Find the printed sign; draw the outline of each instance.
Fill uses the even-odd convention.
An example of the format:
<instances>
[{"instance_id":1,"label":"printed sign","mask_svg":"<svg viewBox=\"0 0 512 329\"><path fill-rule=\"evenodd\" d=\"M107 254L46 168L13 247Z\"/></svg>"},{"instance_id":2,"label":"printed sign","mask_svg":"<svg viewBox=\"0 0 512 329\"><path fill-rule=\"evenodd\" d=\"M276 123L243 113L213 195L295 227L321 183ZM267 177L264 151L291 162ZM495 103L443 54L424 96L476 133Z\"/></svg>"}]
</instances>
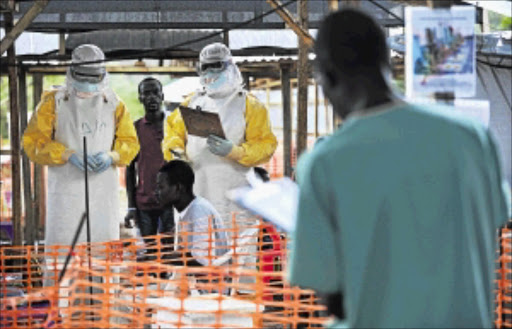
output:
<instances>
[{"instance_id":1,"label":"printed sign","mask_svg":"<svg viewBox=\"0 0 512 329\"><path fill-rule=\"evenodd\" d=\"M471 97L475 95L476 87L475 20L475 9L471 6L453 6L448 9L433 9L422 7L406 7L406 92L408 97L426 96L439 92L453 92L456 97Z\"/></svg>"}]
</instances>

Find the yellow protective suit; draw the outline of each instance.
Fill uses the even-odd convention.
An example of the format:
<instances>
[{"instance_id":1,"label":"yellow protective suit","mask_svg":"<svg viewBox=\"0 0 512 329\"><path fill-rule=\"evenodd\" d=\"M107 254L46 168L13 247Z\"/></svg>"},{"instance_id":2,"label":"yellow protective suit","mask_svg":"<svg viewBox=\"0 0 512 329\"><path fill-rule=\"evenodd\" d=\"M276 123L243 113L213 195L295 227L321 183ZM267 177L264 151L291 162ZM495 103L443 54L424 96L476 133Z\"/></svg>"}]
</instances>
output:
<instances>
[{"instance_id":1,"label":"yellow protective suit","mask_svg":"<svg viewBox=\"0 0 512 329\"><path fill-rule=\"evenodd\" d=\"M263 104L252 94L247 94L245 110L246 127L245 132L245 142L240 145L243 149L243 155L234 150L227 156L246 167L253 167L268 162L272 156L277 146L277 140L271 129L271 125L267 110ZM179 110L175 110L171 115L167 117L164 129L165 131L165 137L162 143L162 149L165 161L169 161L174 158L170 150L185 150L187 142L187 134L183 119ZM188 107L192 96L190 96L180 105Z\"/></svg>"},{"instance_id":2,"label":"yellow protective suit","mask_svg":"<svg viewBox=\"0 0 512 329\"><path fill-rule=\"evenodd\" d=\"M246 92L240 87L236 87L232 93L220 98L213 98L200 91L188 98L182 105L194 108L198 105L205 111L218 113L226 138L232 142L234 146L229 154L225 157L218 156L209 151L205 138L188 135L179 110L175 110L167 119L165 125L165 136L161 146L165 160L171 160L173 156L171 150L184 151L190 161L195 174L194 193L208 200L219 213L228 232L228 238L234 238L231 231L233 220L232 214L237 212L236 223L241 231L248 225L254 225L254 216L238 206L226 196L226 192L232 189L247 185L246 174L255 166L267 162L272 156L277 146L277 140L271 129L271 125L267 109L260 103L256 97ZM238 256L234 262L246 268L254 269L257 259L253 256L256 252L257 236L253 236L245 255ZM253 278L243 277L239 280L243 283L253 283Z\"/></svg>"},{"instance_id":3,"label":"yellow protective suit","mask_svg":"<svg viewBox=\"0 0 512 329\"><path fill-rule=\"evenodd\" d=\"M23 148L30 160L38 164L51 166L56 165L62 165L66 163L71 151L64 144L53 139L55 125L57 118L55 112L55 94L57 90L43 92L41 101L38 105L24 133L22 140ZM139 146L138 139L129 114L123 102L120 101L115 110L116 129L115 130L115 139L112 151L115 152L114 157L115 164L119 166L125 166L129 164L137 154L139 150Z\"/></svg>"},{"instance_id":4,"label":"yellow protective suit","mask_svg":"<svg viewBox=\"0 0 512 329\"><path fill-rule=\"evenodd\" d=\"M240 88L228 96L218 99L211 98L202 92L198 92L189 97L182 105L194 108L198 105L205 111L218 113L227 139L234 144L232 151L225 157L217 156L210 152L204 138L187 134L183 119L179 110L174 111L166 120L165 127L165 136L161 146L166 161L173 159L171 150L180 152L184 151L190 161L195 174L194 192L210 201L223 218L227 228L232 226L231 212L238 212L242 214L243 210L226 197L226 192L230 190L247 184L246 175L252 167L268 162L277 147L277 140L271 129L271 125L267 109L255 97ZM241 219L250 216L240 216Z\"/></svg>"},{"instance_id":5,"label":"yellow protective suit","mask_svg":"<svg viewBox=\"0 0 512 329\"><path fill-rule=\"evenodd\" d=\"M91 239L92 243L119 239L119 224L121 220L119 212L119 180L116 166L126 165L135 157L139 150L138 138L130 116L123 102L119 100L112 90L108 88L92 97L86 98L77 97L74 91L64 88L48 92L45 92L23 135L23 143L24 149L29 158L36 163L48 166L48 192L45 234L45 246L60 245L70 245L75 231L85 208L85 193L84 172L68 162L69 156L75 151L79 157L83 157L83 136L87 138L88 156L101 152L109 152L115 165L102 172L88 172ZM86 231L84 228L79 237L79 242L86 241Z\"/></svg>"}]
</instances>

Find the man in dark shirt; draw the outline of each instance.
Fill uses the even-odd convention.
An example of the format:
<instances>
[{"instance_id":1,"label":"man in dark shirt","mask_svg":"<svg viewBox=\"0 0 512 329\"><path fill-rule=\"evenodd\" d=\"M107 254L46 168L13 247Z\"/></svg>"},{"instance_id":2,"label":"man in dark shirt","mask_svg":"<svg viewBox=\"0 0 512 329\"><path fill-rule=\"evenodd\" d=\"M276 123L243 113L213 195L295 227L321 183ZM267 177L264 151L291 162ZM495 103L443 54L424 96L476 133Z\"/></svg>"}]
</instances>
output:
<instances>
[{"instance_id":1,"label":"man in dark shirt","mask_svg":"<svg viewBox=\"0 0 512 329\"><path fill-rule=\"evenodd\" d=\"M144 105L145 116L134 123L141 147L139 153L126 170L126 185L129 209L125 219L125 227L131 228L131 220L135 220L143 237L157 234L160 220L160 232L171 233L174 229L173 208L162 209L155 195L157 174L164 162L163 156L160 146L163 136L163 123L165 115L161 108L163 99L162 86L159 80L149 77L140 82L138 87L139 101Z\"/></svg>"}]
</instances>

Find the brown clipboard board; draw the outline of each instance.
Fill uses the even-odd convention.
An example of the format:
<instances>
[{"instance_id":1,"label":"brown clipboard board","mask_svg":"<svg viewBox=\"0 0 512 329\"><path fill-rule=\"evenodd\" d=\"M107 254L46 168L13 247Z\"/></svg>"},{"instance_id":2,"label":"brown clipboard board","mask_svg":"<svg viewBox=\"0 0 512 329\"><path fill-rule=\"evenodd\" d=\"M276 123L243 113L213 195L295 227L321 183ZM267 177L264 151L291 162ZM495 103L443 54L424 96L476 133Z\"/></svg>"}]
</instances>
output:
<instances>
[{"instance_id":1,"label":"brown clipboard board","mask_svg":"<svg viewBox=\"0 0 512 329\"><path fill-rule=\"evenodd\" d=\"M224 139L225 139L225 135L222 126L219 115L216 113L204 111L183 106L179 106L179 109L185 124L188 134L189 134L201 137L207 137L210 135L215 135Z\"/></svg>"}]
</instances>

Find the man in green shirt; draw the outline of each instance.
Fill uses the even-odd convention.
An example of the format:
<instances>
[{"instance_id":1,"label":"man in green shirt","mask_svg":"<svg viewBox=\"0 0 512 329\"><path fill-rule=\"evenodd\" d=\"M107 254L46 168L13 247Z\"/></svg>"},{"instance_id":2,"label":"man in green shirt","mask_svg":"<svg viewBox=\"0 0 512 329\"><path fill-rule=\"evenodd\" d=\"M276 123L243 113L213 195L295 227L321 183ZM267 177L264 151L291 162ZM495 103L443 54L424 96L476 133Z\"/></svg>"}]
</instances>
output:
<instances>
[{"instance_id":1,"label":"man in green shirt","mask_svg":"<svg viewBox=\"0 0 512 329\"><path fill-rule=\"evenodd\" d=\"M389 53L383 31L369 16L353 9L344 9L327 17L318 32L316 52L320 82L335 111L345 120L342 127L329 138L300 159L297 177L300 187L300 197L291 258L290 282L327 296L329 312L344 320L332 324L339 327L391 328L410 327L492 327L495 230L507 220L507 202L496 146L488 131L479 124L451 114L449 108L416 106L403 102L393 95L387 80L389 69Z\"/></svg>"}]
</instances>

